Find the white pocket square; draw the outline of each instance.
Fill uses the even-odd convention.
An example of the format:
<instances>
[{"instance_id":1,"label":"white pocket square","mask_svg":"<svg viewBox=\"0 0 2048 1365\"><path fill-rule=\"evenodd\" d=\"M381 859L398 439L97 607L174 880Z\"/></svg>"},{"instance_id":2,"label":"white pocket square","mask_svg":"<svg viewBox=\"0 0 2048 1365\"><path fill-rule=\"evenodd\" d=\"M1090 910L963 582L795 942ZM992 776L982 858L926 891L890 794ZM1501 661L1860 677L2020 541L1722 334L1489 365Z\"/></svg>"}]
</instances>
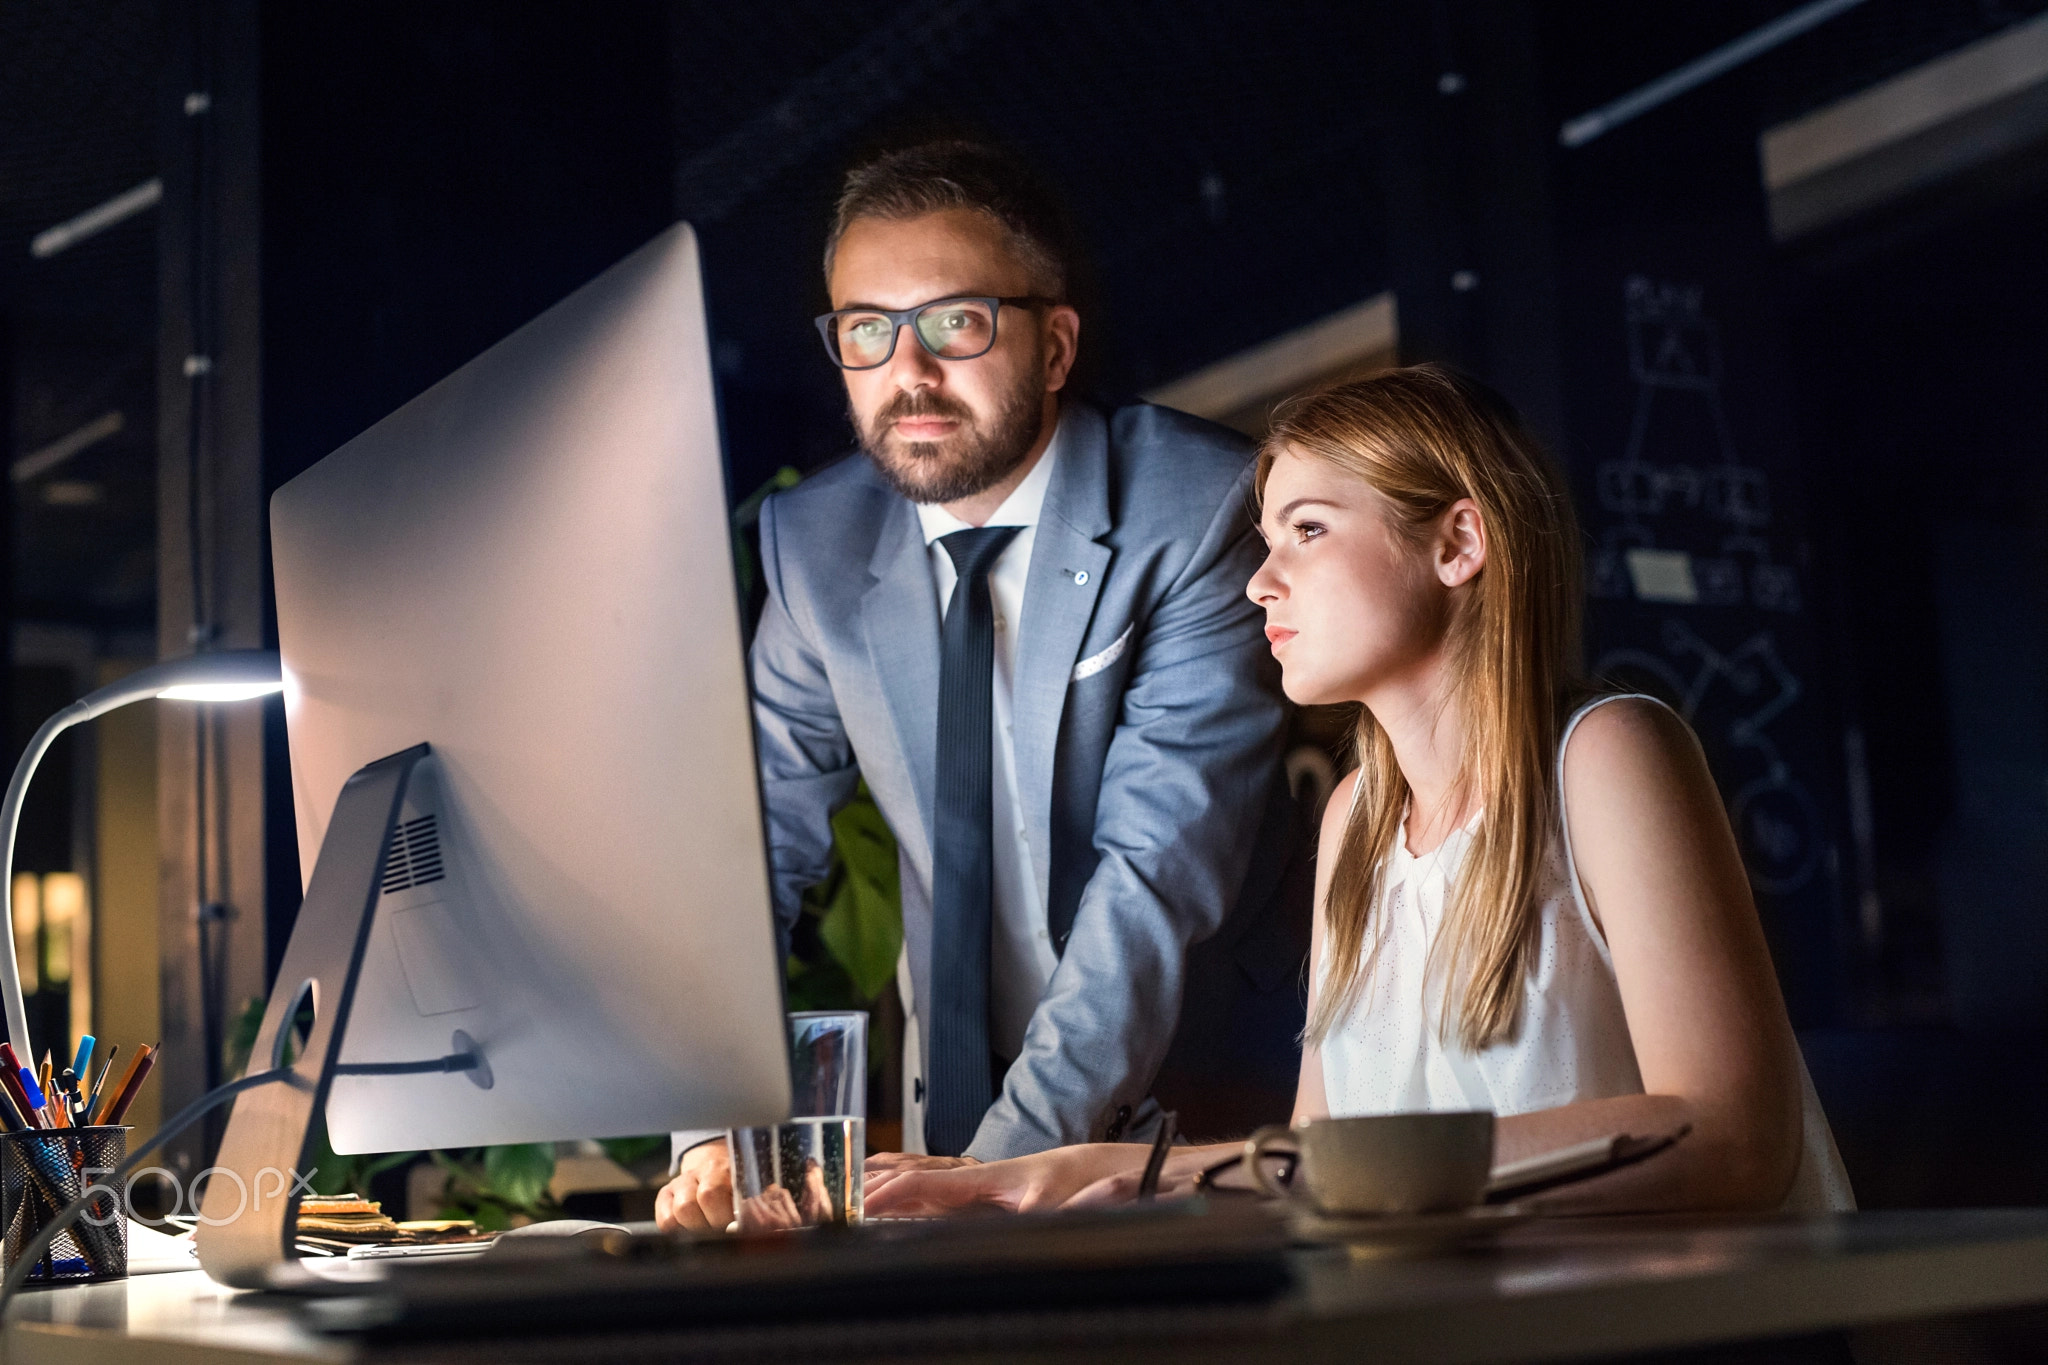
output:
<instances>
[{"instance_id":1,"label":"white pocket square","mask_svg":"<svg viewBox=\"0 0 2048 1365\"><path fill-rule=\"evenodd\" d=\"M1132 626L1128 625L1118 638L1103 650L1080 661L1073 670L1072 680L1077 682L1091 677L1112 665L1124 652L1131 634Z\"/></svg>"}]
</instances>

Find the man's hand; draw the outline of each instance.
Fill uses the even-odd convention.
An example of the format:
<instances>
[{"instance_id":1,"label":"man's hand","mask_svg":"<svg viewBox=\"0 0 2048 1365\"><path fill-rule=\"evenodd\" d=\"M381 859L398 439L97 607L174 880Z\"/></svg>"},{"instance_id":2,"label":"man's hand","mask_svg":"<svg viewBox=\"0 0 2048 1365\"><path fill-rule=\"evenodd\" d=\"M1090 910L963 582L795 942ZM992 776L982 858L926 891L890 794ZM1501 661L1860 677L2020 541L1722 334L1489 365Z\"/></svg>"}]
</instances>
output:
<instances>
[{"instance_id":1,"label":"man's hand","mask_svg":"<svg viewBox=\"0 0 2048 1365\"><path fill-rule=\"evenodd\" d=\"M657 1226L663 1231L724 1232L735 1218L729 1150L725 1141L717 1140L695 1146L684 1154L676 1177L658 1192L655 1209Z\"/></svg>"},{"instance_id":2,"label":"man's hand","mask_svg":"<svg viewBox=\"0 0 2048 1365\"><path fill-rule=\"evenodd\" d=\"M779 1185L771 1185L761 1194L743 1202L737 1211L740 1231L750 1233L797 1230L814 1220L806 1218L787 1189Z\"/></svg>"},{"instance_id":3,"label":"man's hand","mask_svg":"<svg viewBox=\"0 0 2048 1365\"><path fill-rule=\"evenodd\" d=\"M863 1207L880 1191L907 1173L952 1170L981 1164L975 1158L932 1156L901 1152L880 1152L865 1158L863 1179Z\"/></svg>"},{"instance_id":4,"label":"man's hand","mask_svg":"<svg viewBox=\"0 0 2048 1365\"><path fill-rule=\"evenodd\" d=\"M867 1177L871 1178L880 1173L910 1170L930 1170L951 1169L963 1166L980 1164L976 1158L935 1156L901 1152L878 1152L866 1157L864 1168Z\"/></svg>"}]
</instances>

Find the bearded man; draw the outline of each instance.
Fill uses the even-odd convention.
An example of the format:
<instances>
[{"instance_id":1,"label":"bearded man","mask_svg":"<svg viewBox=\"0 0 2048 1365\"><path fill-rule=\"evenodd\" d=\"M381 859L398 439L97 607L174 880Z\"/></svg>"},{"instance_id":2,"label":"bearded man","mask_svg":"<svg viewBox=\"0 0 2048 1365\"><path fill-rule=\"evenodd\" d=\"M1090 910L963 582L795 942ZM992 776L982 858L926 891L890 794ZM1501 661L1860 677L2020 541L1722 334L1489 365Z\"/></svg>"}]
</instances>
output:
<instances>
[{"instance_id":1,"label":"bearded man","mask_svg":"<svg viewBox=\"0 0 2048 1365\"><path fill-rule=\"evenodd\" d=\"M1249 445L1234 431L1143 404L1110 411L1065 396L1081 335L1063 220L1042 188L1001 150L946 141L892 152L852 170L839 200L824 259L832 311L816 320L829 359L841 369L862 451L766 501L759 522L767 600L750 656L778 921L788 937L803 891L829 870L830 818L864 778L899 841L905 943L897 980L906 1009L904 1153L871 1158L870 1181L907 1167L1013 1156L1080 1141L1148 1137L1160 1111L1150 1096L1191 988L1205 1002L1201 1045L1282 1058L1279 1093L1292 1093L1283 1058L1300 1023L1299 971L1306 940L1305 897L1293 896L1297 827L1278 763L1285 711L1261 619L1242 590L1265 554L1248 517ZM723 1228L733 1208L724 1143L690 1147L657 1207L665 1226ZM1222 947L1207 973L1191 987L1190 947L1206 939ZM1242 996L1244 1029L1228 1022Z\"/></svg>"}]
</instances>

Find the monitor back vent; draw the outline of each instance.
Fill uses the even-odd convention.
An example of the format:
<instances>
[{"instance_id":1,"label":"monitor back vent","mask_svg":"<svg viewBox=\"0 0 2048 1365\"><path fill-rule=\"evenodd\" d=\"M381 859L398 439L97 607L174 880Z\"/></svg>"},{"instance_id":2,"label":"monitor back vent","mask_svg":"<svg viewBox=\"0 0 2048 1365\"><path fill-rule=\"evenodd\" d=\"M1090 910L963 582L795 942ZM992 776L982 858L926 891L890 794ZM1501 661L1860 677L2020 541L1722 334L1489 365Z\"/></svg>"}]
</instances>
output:
<instances>
[{"instance_id":1,"label":"monitor back vent","mask_svg":"<svg viewBox=\"0 0 2048 1365\"><path fill-rule=\"evenodd\" d=\"M441 880L445 876L436 815L429 813L404 822L393 831L381 888L384 895Z\"/></svg>"}]
</instances>

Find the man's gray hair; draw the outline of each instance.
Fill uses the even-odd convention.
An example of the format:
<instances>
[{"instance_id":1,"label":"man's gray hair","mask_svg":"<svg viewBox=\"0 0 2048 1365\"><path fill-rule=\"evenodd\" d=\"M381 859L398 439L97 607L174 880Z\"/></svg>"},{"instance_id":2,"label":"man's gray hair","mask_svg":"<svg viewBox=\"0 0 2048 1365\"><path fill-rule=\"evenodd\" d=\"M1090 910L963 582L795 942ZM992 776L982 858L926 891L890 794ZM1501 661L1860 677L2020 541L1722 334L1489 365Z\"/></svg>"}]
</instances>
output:
<instances>
[{"instance_id":1,"label":"man's gray hair","mask_svg":"<svg viewBox=\"0 0 2048 1365\"><path fill-rule=\"evenodd\" d=\"M1071 235L1057 201L1034 174L1012 154L993 146L960 139L925 143L886 152L854 167L846 176L824 252L824 269L829 282L838 243L850 224L865 217L900 221L942 211L963 209L983 214L996 223L1029 273L1035 294L1066 303L1073 280Z\"/></svg>"}]
</instances>

